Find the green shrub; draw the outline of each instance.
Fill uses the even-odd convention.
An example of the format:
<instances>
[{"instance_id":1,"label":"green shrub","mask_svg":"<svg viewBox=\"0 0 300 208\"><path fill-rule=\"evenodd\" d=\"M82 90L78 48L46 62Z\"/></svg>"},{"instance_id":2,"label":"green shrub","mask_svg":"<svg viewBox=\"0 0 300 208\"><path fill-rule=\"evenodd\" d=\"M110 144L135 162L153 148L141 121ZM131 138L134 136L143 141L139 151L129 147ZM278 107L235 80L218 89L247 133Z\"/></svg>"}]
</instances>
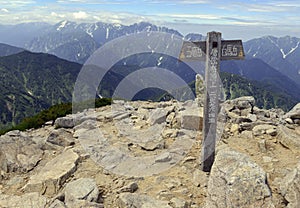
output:
<instances>
[{"instance_id":1,"label":"green shrub","mask_svg":"<svg viewBox=\"0 0 300 208\"><path fill-rule=\"evenodd\" d=\"M59 104L52 106L49 108L40 112L32 117L24 118L19 124L8 129L0 130L0 135L2 135L9 131L13 130L17 130L24 131L24 130L33 128L36 129L41 127L48 121L54 121L56 118L65 116L72 113L72 103L66 103L62 104ZM95 103L95 107L98 108L103 106L110 105L112 101L108 98L99 98L94 101ZM87 102L85 102L78 104L81 106L86 106L85 103Z\"/></svg>"}]
</instances>

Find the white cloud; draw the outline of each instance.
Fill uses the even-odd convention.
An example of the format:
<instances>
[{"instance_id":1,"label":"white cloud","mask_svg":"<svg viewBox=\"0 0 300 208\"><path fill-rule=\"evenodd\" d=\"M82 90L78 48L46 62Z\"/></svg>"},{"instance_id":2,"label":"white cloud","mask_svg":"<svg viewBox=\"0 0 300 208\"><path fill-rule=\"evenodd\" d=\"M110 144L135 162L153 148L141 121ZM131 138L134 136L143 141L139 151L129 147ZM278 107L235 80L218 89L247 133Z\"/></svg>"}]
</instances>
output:
<instances>
[{"instance_id":1,"label":"white cloud","mask_svg":"<svg viewBox=\"0 0 300 208\"><path fill-rule=\"evenodd\" d=\"M64 18L67 17L63 14L59 14L55 12L51 12L51 16L60 18Z\"/></svg>"},{"instance_id":2,"label":"white cloud","mask_svg":"<svg viewBox=\"0 0 300 208\"><path fill-rule=\"evenodd\" d=\"M5 7L13 7L13 8L17 7L21 7L32 4L34 4L37 2L34 0L0 0L0 4Z\"/></svg>"},{"instance_id":3,"label":"white cloud","mask_svg":"<svg viewBox=\"0 0 300 208\"><path fill-rule=\"evenodd\" d=\"M2 8L0 11L4 13L8 13L10 11L8 9Z\"/></svg>"},{"instance_id":4,"label":"white cloud","mask_svg":"<svg viewBox=\"0 0 300 208\"><path fill-rule=\"evenodd\" d=\"M68 4L75 4L73 3L82 4L93 4L97 5L108 4L112 5L117 4L128 4L132 3L129 1L125 1L119 0L115 1L103 0L57 0L57 3Z\"/></svg>"},{"instance_id":5,"label":"white cloud","mask_svg":"<svg viewBox=\"0 0 300 208\"><path fill-rule=\"evenodd\" d=\"M192 19L200 19L215 20L220 19L220 17L215 15L209 15L193 14L158 14L158 16L170 17L175 18Z\"/></svg>"},{"instance_id":6,"label":"white cloud","mask_svg":"<svg viewBox=\"0 0 300 208\"><path fill-rule=\"evenodd\" d=\"M75 19L87 19L88 18L88 14L87 13L83 11L78 11L80 12L74 12L73 15Z\"/></svg>"}]
</instances>

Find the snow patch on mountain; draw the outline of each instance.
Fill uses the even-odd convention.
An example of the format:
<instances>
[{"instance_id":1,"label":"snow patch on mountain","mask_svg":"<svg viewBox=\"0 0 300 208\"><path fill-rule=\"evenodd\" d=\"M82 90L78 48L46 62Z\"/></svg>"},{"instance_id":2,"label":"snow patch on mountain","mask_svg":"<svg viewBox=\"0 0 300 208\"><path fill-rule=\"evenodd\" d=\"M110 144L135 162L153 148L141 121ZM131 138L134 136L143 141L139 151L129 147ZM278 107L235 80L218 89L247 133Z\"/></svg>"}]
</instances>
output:
<instances>
[{"instance_id":1,"label":"snow patch on mountain","mask_svg":"<svg viewBox=\"0 0 300 208\"><path fill-rule=\"evenodd\" d=\"M294 52L299 46L300 42L298 42L295 48L294 46L286 55L283 50L284 49L280 49L280 50L282 54L284 59L290 54Z\"/></svg>"},{"instance_id":2,"label":"snow patch on mountain","mask_svg":"<svg viewBox=\"0 0 300 208\"><path fill-rule=\"evenodd\" d=\"M110 38L109 37L109 33L110 31L108 27L106 29L106 39Z\"/></svg>"},{"instance_id":3,"label":"snow patch on mountain","mask_svg":"<svg viewBox=\"0 0 300 208\"><path fill-rule=\"evenodd\" d=\"M299 46L300 42L298 41L296 46L291 48L291 50L287 53L285 53L283 49L274 41L269 37L268 38L279 50L280 48L280 52L282 53L282 58L285 59L286 59L286 57L295 51Z\"/></svg>"},{"instance_id":4,"label":"snow patch on mountain","mask_svg":"<svg viewBox=\"0 0 300 208\"><path fill-rule=\"evenodd\" d=\"M69 22L66 21L65 21L61 22L61 23L57 28L56 30L59 31L63 29L67 24Z\"/></svg>"}]
</instances>

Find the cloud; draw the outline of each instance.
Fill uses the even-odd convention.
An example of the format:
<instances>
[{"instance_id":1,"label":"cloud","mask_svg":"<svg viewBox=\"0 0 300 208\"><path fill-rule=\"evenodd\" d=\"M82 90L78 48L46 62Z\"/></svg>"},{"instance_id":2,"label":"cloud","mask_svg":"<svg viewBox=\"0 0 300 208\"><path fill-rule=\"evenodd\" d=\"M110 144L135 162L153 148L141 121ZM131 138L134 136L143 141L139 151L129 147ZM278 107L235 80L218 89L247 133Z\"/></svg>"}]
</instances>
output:
<instances>
[{"instance_id":1,"label":"cloud","mask_svg":"<svg viewBox=\"0 0 300 208\"><path fill-rule=\"evenodd\" d=\"M5 7L8 7L13 8L26 6L32 4L36 4L36 1L34 0L0 0L0 4Z\"/></svg>"},{"instance_id":2,"label":"cloud","mask_svg":"<svg viewBox=\"0 0 300 208\"><path fill-rule=\"evenodd\" d=\"M265 13L282 12L290 12L291 8L291 6L286 6L289 4L285 3L271 3L261 3L257 2L256 4L244 3L237 3L236 6L240 9L245 10L251 12Z\"/></svg>"},{"instance_id":3,"label":"cloud","mask_svg":"<svg viewBox=\"0 0 300 208\"><path fill-rule=\"evenodd\" d=\"M168 17L175 18L192 19L200 19L215 20L220 19L220 17L216 15L211 15L195 14L158 14L158 16Z\"/></svg>"},{"instance_id":4,"label":"cloud","mask_svg":"<svg viewBox=\"0 0 300 208\"><path fill-rule=\"evenodd\" d=\"M179 4L204 4L211 3L211 1L205 0L144 0L145 3L163 4L167 3L167 4L171 3L172 4L176 4L174 5Z\"/></svg>"},{"instance_id":5,"label":"cloud","mask_svg":"<svg viewBox=\"0 0 300 208\"><path fill-rule=\"evenodd\" d=\"M88 18L88 14L87 13L83 11L78 11L80 12L74 12L73 15L75 19L87 19Z\"/></svg>"},{"instance_id":6,"label":"cloud","mask_svg":"<svg viewBox=\"0 0 300 208\"><path fill-rule=\"evenodd\" d=\"M129 4L132 2L125 0L127 1L121 0L110 1L108 0L57 0L57 3L66 4L90 4L99 5L108 4L112 5L121 4Z\"/></svg>"},{"instance_id":7,"label":"cloud","mask_svg":"<svg viewBox=\"0 0 300 208\"><path fill-rule=\"evenodd\" d=\"M4 13L8 13L10 11L8 9L2 8L0 11Z\"/></svg>"},{"instance_id":8,"label":"cloud","mask_svg":"<svg viewBox=\"0 0 300 208\"><path fill-rule=\"evenodd\" d=\"M51 12L51 16L60 18L64 18L67 16L63 14L59 14L55 12Z\"/></svg>"},{"instance_id":9,"label":"cloud","mask_svg":"<svg viewBox=\"0 0 300 208\"><path fill-rule=\"evenodd\" d=\"M189 20L181 19L175 19L172 21L179 23L187 23L188 21Z\"/></svg>"}]
</instances>

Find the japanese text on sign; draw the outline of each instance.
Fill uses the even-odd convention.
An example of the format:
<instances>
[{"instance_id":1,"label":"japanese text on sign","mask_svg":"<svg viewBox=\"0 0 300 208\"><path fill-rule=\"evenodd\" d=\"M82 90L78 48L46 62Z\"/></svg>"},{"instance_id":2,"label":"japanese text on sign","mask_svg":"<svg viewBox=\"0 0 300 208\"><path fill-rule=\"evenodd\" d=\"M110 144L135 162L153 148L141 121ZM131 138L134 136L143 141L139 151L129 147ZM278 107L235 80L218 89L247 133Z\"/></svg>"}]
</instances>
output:
<instances>
[{"instance_id":1,"label":"japanese text on sign","mask_svg":"<svg viewBox=\"0 0 300 208\"><path fill-rule=\"evenodd\" d=\"M238 50L236 46L237 45L225 45L224 47L223 45L222 52L222 56L238 56Z\"/></svg>"}]
</instances>

